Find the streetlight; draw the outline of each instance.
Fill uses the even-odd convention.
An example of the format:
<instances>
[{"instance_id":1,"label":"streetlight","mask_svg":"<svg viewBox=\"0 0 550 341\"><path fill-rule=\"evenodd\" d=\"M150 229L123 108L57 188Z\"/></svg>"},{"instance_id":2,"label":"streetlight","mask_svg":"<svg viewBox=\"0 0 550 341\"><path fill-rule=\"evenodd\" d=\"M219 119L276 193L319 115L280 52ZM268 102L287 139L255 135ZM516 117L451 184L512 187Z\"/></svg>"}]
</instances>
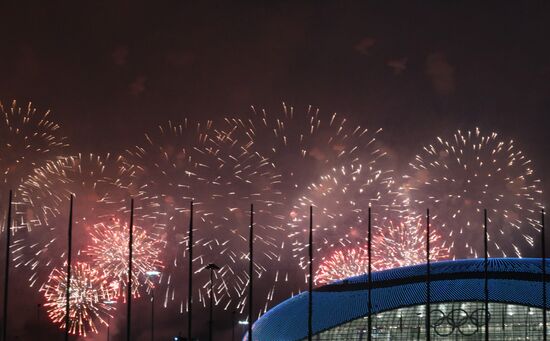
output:
<instances>
[{"instance_id":1,"label":"streetlight","mask_svg":"<svg viewBox=\"0 0 550 341\"><path fill-rule=\"evenodd\" d=\"M151 341L154 341L154 288L153 277L156 277L160 275L160 272L156 270L151 270L146 272L146 274L149 278L150 279L152 284L151 287Z\"/></svg>"},{"instance_id":2,"label":"streetlight","mask_svg":"<svg viewBox=\"0 0 550 341\"><path fill-rule=\"evenodd\" d=\"M241 336L243 333L242 327L244 326L248 326L248 320L240 320L237 322L239 326L238 332Z\"/></svg>"},{"instance_id":3,"label":"streetlight","mask_svg":"<svg viewBox=\"0 0 550 341\"><path fill-rule=\"evenodd\" d=\"M210 270L210 291L209 295L210 300L209 305L210 310L209 311L209 340L212 341L212 337L213 317L213 275L214 271L216 271L220 269L220 267L213 263L211 263L206 266L206 269Z\"/></svg>"}]
</instances>

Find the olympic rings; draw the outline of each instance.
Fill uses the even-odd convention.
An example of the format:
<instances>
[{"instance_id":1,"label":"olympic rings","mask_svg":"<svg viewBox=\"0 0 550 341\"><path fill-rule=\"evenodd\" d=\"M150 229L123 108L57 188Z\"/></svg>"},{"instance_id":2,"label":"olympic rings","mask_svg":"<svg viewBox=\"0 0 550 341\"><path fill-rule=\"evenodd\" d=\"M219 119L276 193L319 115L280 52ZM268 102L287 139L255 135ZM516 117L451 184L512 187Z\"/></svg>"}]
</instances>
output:
<instances>
[{"instance_id":1,"label":"olympic rings","mask_svg":"<svg viewBox=\"0 0 550 341\"><path fill-rule=\"evenodd\" d=\"M481 308L475 310L470 313L463 309L454 309L446 314L442 310L438 309L431 311L430 316L432 322L431 325L437 335L443 337L451 335L455 330L463 336L470 336L478 333L480 328L485 324L485 309ZM490 314L488 314L489 318L490 321Z\"/></svg>"}]
</instances>

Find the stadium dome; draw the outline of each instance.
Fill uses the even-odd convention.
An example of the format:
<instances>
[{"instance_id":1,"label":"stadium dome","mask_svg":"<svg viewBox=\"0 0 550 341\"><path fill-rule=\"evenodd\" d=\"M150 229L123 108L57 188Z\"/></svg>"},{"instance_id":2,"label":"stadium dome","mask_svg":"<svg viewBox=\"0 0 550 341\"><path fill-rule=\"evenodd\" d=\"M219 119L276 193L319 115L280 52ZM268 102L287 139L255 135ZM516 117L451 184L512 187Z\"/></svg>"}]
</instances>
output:
<instances>
[{"instance_id":1,"label":"stadium dome","mask_svg":"<svg viewBox=\"0 0 550 341\"><path fill-rule=\"evenodd\" d=\"M490 338L496 340L542 340L542 326L543 288L541 259L529 259L496 258L488 260L489 322ZM484 259L470 259L466 260L434 262L430 265L431 277L430 335L436 340L481 340L485 333L484 284ZM426 265L422 264L372 273L372 330L373 340L425 340L426 286ZM313 290L313 340L367 340L368 301L367 274L337 281ZM286 300L270 310L253 324L253 339L286 341L307 339L308 329L308 293L306 292Z\"/></svg>"}]
</instances>

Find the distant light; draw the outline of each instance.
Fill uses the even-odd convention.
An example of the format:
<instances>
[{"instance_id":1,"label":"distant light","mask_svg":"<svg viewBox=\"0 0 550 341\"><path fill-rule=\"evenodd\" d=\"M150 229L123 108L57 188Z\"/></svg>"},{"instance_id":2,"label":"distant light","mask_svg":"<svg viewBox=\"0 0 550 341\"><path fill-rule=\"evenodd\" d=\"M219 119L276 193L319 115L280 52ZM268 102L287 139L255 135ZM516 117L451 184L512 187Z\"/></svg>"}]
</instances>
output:
<instances>
[{"instance_id":1,"label":"distant light","mask_svg":"<svg viewBox=\"0 0 550 341\"><path fill-rule=\"evenodd\" d=\"M115 304L118 302L114 300L108 300L103 302L106 304Z\"/></svg>"},{"instance_id":2,"label":"distant light","mask_svg":"<svg viewBox=\"0 0 550 341\"><path fill-rule=\"evenodd\" d=\"M244 320L241 320L237 322L239 323L237 324L242 325L248 325L248 321Z\"/></svg>"},{"instance_id":3,"label":"distant light","mask_svg":"<svg viewBox=\"0 0 550 341\"><path fill-rule=\"evenodd\" d=\"M149 270L151 271L147 271L146 274L148 276L158 276L162 273L160 271L156 270Z\"/></svg>"}]
</instances>

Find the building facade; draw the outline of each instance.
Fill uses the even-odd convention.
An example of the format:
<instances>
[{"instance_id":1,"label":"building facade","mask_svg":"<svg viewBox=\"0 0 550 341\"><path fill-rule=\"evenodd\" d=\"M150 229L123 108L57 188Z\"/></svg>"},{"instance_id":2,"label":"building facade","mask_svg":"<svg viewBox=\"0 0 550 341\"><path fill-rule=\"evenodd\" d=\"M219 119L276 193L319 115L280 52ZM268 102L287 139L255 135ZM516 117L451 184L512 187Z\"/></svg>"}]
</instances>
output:
<instances>
[{"instance_id":1,"label":"building facade","mask_svg":"<svg viewBox=\"0 0 550 341\"><path fill-rule=\"evenodd\" d=\"M502 258L488 260L489 335L491 340L542 340L543 330L543 293L542 260ZM485 340L485 276L483 259L435 262L430 265L430 317L429 330L432 340ZM426 264L375 272L372 275L372 340L426 340L426 317L427 287ZM313 340L367 340L368 328L368 275L361 275L332 283L315 289L313 293ZM282 341L307 340L308 332L308 293L303 293L281 303L262 316L253 326L253 340L275 340Z\"/></svg>"}]
</instances>

